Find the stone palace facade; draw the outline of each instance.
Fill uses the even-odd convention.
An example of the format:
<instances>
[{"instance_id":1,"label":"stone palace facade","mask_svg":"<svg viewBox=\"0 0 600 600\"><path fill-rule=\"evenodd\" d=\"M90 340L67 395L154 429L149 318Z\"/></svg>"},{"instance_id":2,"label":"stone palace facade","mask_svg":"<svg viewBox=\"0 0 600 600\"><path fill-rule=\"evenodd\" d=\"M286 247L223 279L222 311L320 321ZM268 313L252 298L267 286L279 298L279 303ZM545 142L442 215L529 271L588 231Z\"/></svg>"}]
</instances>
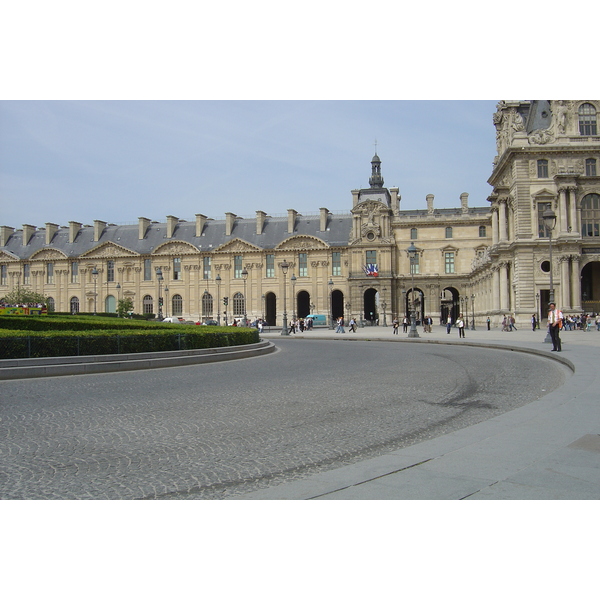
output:
<instances>
[{"instance_id":1,"label":"stone palace facade","mask_svg":"<svg viewBox=\"0 0 600 600\"><path fill-rule=\"evenodd\" d=\"M42 228L27 224L18 229L0 226L0 297L20 286L46 295L50 309L62 312L114 312L119 298L131 298L136 313L159 313L159 298L163 298L162 314L206 321L239 318L265 318L271 325L281 325L284 315L301 317L311 313L350 317L385 324L408 313L413 300L418 318L428 315L438 322L462 313L479 327L490 316L495 327L508 312L523 324L535 313L543 316L549 298L551 271L556 301L566 313L600 312L600 138L596 127L600 101L501 101L493 118L497 144L487 206L470 207L467 193L462 194L455 209L436 209L433 195L428 195L423 210L403 210L398 188L385 188L378 155L373 156L368 188L353 190L350 211L338 215L325 208L307 215L290 208L286 215L273 217L258 209L251 220L226 212L223 219L211 219L200 213L190 222L169 215L163 223L140 217L137 225L113 225L96 219L91 226L72 221L65 227L49 222ZM556 213L556 225L550 233L541 216L548 207ZM411 263L407 249L413 243L417 252ZM280 268L283 262L290 264L287 274Z\"/></svg>"}]
</instances>

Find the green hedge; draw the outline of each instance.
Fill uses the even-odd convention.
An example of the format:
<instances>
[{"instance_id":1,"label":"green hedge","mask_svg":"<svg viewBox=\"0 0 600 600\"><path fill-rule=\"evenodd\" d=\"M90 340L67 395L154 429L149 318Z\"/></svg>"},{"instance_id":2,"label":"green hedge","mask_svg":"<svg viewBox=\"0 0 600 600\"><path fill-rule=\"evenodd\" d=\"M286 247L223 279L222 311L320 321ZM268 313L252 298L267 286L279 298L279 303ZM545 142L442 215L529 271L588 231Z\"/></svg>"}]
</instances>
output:
<instances>
[{"instance_id":1,"label":"green hedge","mask_svg":"<svg viewBox=\"0 0 600 600\"><path fill-rule=\"evenodd\" d=\"M136 322L124 319L114 319L66 317L59 319L20 317L0 317L0 359L22 358L151 352L233 346L259 342L258 330L251 328L215 327L205 327L190 325ZM49 322L54 321L55 327L49 329L33 322L37 320ZM6 328L7 323L3 323L4 319L12 320L13 329ZM110 324L122 326L111 328ZM71 329L66 329L68 323Z\"/></svg>"}]
</instances>

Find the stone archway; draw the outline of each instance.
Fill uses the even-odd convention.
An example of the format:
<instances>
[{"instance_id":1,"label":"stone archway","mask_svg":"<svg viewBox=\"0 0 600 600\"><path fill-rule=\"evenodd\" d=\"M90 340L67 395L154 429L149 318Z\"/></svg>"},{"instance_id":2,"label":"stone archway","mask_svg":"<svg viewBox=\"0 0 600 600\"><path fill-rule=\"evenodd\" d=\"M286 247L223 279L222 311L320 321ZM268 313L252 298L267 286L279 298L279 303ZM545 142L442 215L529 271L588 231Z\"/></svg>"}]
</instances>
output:
<instances>
[{"instance_id":1,"label":"stone archway","mask_svg":"<svg viewBox=\"0 0 600 600\"><path fill-rule=\"evenodd\" d=\"M374 325L379 318L378 309L378 292L375 288L370 288L365 291L363 296L364 302L364 319L368 322Z\"/></svg>"},{"instance_id":2,"label":"stone archway","mask_svg":"<svg viewBox=\"0 0 600 600\"><path fill-rule=\"evenodd\" d=\"M457 289L453 287L447 287L442 290L440 313L441 324L445 324L449 315L450 315L453 323L455 323L460 311L459 298L459 293Z\"/></svg>"},{"instance_id":3,"label":"stone archway","mask_svg":"<svg viewBox=\"0 0 600 600\"><path fill-rule=\"evenodd\" d=\"M583 312L589 313L600 313L600 261L594 261L586 264L581 271L581 300Z\"/></svg>"},{"instance_id":4,"label":"stone archway","mask_svg":"<svg viewBox=\"0 0 600 600\"><path fill-rule=\"evenodd\" d=\"M310 295L307 291L303 290L298 293L296 299L296 313L299 318L303 318L310 314Z\"/></svg>"},{"instance_id":5,"label":"stone archway","mask_svg":"<svg viewBox=\"0 0 600 600\"><path fill-rule=\"evenodd\" d=\"M277 305L277 299L275 293L269 291L265 296L265 320L268 325L274 326L276 325Z\"/></svg>"},{"instance_id":6,"label":"stone archway","mask_svg":"<svg viewBox=\"0 0 600 600\"><path fill-rule=\"evenodd\" d=\"M341 316L344 316L344 293L340 290L333 290L331 296L331 314L334 320L334 321Z\"/></svg>"}]
</instances>

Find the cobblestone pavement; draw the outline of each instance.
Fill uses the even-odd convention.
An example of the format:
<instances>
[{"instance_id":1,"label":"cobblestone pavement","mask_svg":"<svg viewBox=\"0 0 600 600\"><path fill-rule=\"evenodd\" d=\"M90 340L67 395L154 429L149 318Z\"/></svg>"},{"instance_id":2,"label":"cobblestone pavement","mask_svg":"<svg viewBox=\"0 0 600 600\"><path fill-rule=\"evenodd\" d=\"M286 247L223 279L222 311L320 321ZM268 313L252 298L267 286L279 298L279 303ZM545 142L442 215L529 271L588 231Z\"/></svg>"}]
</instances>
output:
<instances>
[{"instance_id":1,"label":"cobblestone pavement","mask_svg":"<svg viewBox=\"0 0 600 600\"><path fill-rule=\"evenodd\" d=\"M340 344L330 340L276 340L279 351L268 356L231 362L138 372L64 377L0 382L0 499L214 499L227 498L368 458L474 424L532 401L562 385L570 372L543 358L527 354L480 348L418 344L394 344L366 340Z\"/></svg>"}]
</instances>

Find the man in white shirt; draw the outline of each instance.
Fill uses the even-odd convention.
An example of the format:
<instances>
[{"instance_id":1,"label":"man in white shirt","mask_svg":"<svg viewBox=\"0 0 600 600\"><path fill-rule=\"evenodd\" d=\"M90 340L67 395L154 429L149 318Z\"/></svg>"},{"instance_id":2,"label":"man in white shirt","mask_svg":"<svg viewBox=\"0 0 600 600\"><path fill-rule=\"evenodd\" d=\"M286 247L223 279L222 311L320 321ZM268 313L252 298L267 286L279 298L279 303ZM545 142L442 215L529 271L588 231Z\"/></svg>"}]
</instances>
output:
<instances>
[{"instance_id":1,"label":"man in white shirt","mask_svg":"<svg viewBox=\"0 0 600 600\"><path fill-rule=\"evenodd\" d=\"M559 334L563 317L563 315L561 311L557 309L555 303L550 303L549 306L548 321L548 325L553 347L552 351L561 352L561 342Z\"/></svg>"}]
</instances>

